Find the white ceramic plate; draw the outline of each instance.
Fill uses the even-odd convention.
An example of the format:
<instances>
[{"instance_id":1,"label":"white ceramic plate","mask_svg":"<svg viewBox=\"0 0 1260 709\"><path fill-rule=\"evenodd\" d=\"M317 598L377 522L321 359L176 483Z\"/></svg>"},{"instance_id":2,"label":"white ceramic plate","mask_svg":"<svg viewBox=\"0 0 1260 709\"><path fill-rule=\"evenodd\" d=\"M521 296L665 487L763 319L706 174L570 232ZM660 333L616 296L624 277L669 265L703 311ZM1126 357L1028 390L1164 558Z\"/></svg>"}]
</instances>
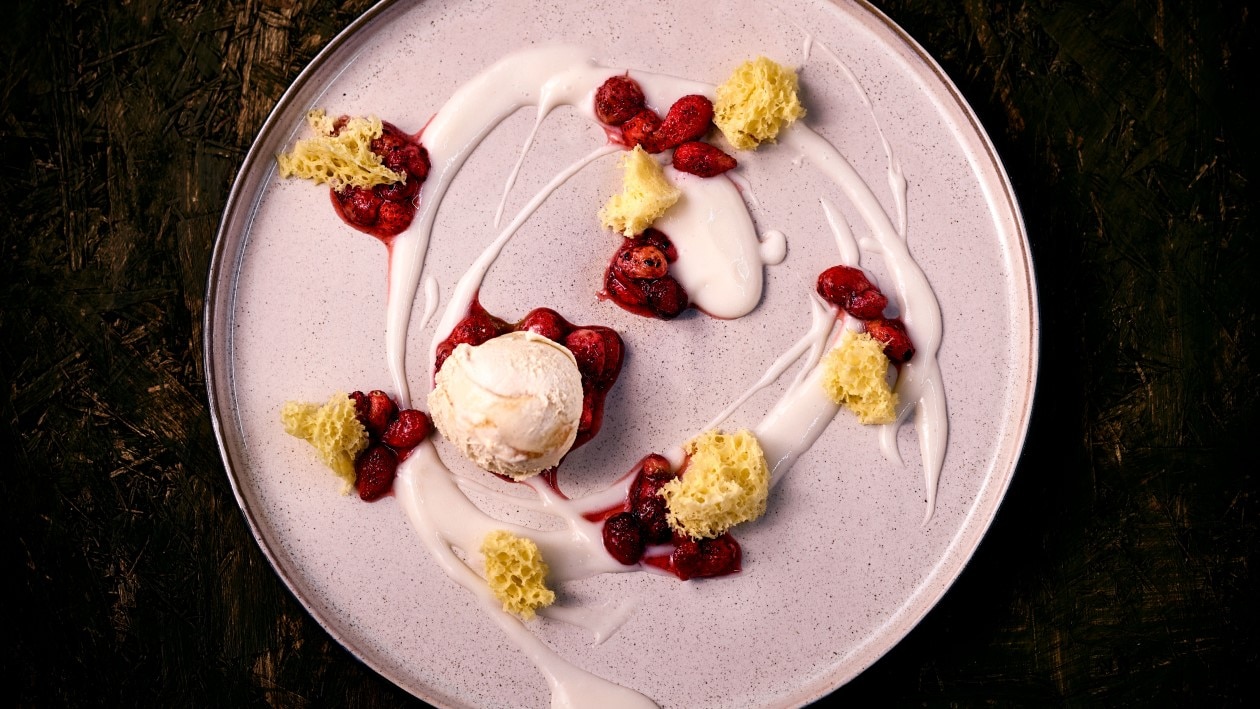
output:
<instances>
[{"instance_id":1,"label":"white ceramic plate","mask_svg":"<svg viewBox=\"0 0 1260 709\"><path fill-rule=\"evenodd\" d=\"M206 313L207 375L216 428L234 489L263 551L311 614L363 661L407 690L439 706L546 706L549 694L542 677L423 549L394 497L371 504L337 494L337 484L303 443L284 434L277 413L285 400L324 401L332 392L390 387L384 349L386 249L339 222L322 187L277 178L273 157L304 132L304 111L318 105L334 114L376 114L410 132L419 130L457 87L513 49L548 43L582 44L600 62L719 83L737 63L761 54L800 67L808 123L845 153L891 214L895 211L876 119L906 173L908 245L940 298L945 332L940 354L951 432L934 518L923 527L924 483L913 425L901 429L902 466L884 459L873 430L843 412L774 492L767 516L736 531L745 551L743 574L695 583L643 572L598 577L560 589L563 604L596 605L630 599L638 608L612 638L597 646L585 630L544 619L532 626L557 652L602 677L636 689L668 707L791 706L817 699L861 672L904 636L942 596L976 548L1009 484L1025 434L1036 370L1037 318L1032 269L1021 220L1005 173L971 111L933 60L881 13L861 3L632 3L562 3L432 1L384 3L343 33L302 73L263 128L237 179L214 251ZM515 238L486 281L481 300L490 311L514 320L536 305L557 308L574 322L608 324L624 334L629 356L598 439L570 456L560 482L575 495L607 486L645 453L682 442L751 382L808 326L807 294L820 270L839 261L818 197L851 209L839 193L788 151L772 145L743 170L755 198L757 227L787 234L789 258L767 270L765 299L752 316L723 322L692 313L670 323L640 319L594 297L617 239L599 228L594 213L619 184L614 159L603 158L555 194ZM490 238L502 183L534 118L529 108L506 120L470 159L441 205L427 267L445 294ZM555 172L605 141L602 131L566 109L547 120L506 205L510 216ZM424 373L433 324L412 331L408 359L413 383ZM736 412L729 425L752 426L782 390L771 387ZM883 277L879 256L868 256L862 265Z\"/></svg>"}]
</instances>

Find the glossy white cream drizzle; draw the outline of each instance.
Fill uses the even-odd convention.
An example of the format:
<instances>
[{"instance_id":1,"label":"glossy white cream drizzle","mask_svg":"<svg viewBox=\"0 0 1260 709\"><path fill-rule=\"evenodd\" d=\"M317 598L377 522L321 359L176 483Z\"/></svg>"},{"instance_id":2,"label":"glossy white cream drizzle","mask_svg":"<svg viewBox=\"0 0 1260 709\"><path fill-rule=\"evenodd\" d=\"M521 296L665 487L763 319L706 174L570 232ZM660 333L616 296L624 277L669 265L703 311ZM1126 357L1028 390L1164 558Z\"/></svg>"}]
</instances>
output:
<instances>
[{"instance_id":1,"label":"glossy white cream drizzle","mask_svg":"<svg viewBox=\"0 0 1260 709\"><path fill-rule=\"evenodd\" d=\"M916 350L914 358L901 367L895 389L899 398L896 422L882 426L881 440L886 450L896 450L896 435L899 427L913 410L924 471L927 503L923 524L929 522L934 511L939 476L943 463L948 433L948 424L944 393L937 356L941 341L942 321L939 304L924 273L909 252L905 241L894 227L873 192L847 160L829 142L801 123L796 123L781 134L781 142L796 149L838 186L863 219L891 273L902 318Z\"/></svg>"},{"instance_id":2,"label":"glossy white cream drizzle","mask_svg":"<svg viewBox=\"0 0 1260 709\"><path fill-rule=\"evenodd\" d=\"M556 654L517 619L503 611L480 576L456 551L473 560L486 533L501 529L535 540L550 567L549 582L554 585L599 574L641 570L615 561L602 546L602 525L583 516L624 502L631 478L580 499L567 499L537 477L524 482L534 493L529 500L509 495L476 481L456 476L442 463L432 443L425 442L400 466L395 491L417 534L446 573L476 596L487 613L540 670L552 691L552 707L655 707L644 695L589 674ZM498 123L522 106L537 105L536 122L506 183L494 224L499 224L508 195L542 121L556 105L575 105L590 116L593 91L609 76L624 72L594 65L582 49L544 46L511 54L466 83L435 116L422 135L433 164L414 224L391 244L386 356L401 405L409 406L411 395L404 366L408 324L438 208L445 192L468 156ZM760 300L764 265L781 262L787 253L786 237L770 230L759 241L744 201L753 195L744 178L705 180L675 173L670 176L685 194L682 203L656 224L676 243L681 256L672 269L697 306L718 317L737 317L751 311ZM899 422L914 408L928 478L930 518L944 447L944 400L935 355L940 340L940 312L931 288L870 189L829 142L799 124L781 135L781 142L797 150L834 182L854 205L892 271L905 322L920 353L901 371ZM754 430L769 461L775 483L818 437L839 410L822 391L818 362L828 342L847 320L811 293L811 329L771 364L766 373L709 424L717 427L756 392L776 381L794 362L804 359L799 375ZM435 348L466 312L492 265L508 241L558 187L597 159L618 149L604 145L562 170L529 201L463 275L449 299L428 352L433 363ZM643 87L649 105L661 112L680 96L694 92L713 97L713 86L657 74L629 72ZM597 643L612 634L633 609L626 603L605 612L560 607L544 610L546 616L592 629ZM477 508L464 489L492 498L496 503L548 514L561 522L561 529L544 531L501 521ZM823 207L844 261L857 264L860 255L850 227L824 198ZM437 290L430 278L425 287L426 323L436 308ZM681 445L663 452L676 468L684 462ZM885 139L890 161L890 185L900 170ZM895 454L895 424L882 431L893 438Z\"/></svg>"},{"instance_id":3,"label":"glossy white cream drizzle","mask_svg":"<svg viewBox=\"0 0 1260 709\"><path fill-rule=\"evenodd\" d=\"M908 186L901 164L880 125L879 118L867 93L855 75L846 63L824 43L817 41L817 46L832 59L833 63L839 68L854 88L871 117L885 153L888 164L887 179L893 197L898 220L898 232L904 240L906 235L907 215L907 201L906 197ZM806 48L806 58L810 57L808 48Z\"/></svg>"},{"instance_id":4,"label":"glossy white cream drizzle","mask_svg":"<svg viewBox=\"0 0 1260 709\"><path fill-rule=\"evenodd\" d=\"M761 254L759 241L750 214L736 186L726 178L704 178L680 172L669 166L665 171L667 178L683 192L680 200L652 225L668 235L678 251L678 258L669 271L681 284L695 306L712 316L725 319L739 318L753 310L761 299L765 260Z\"/></svg>"},{"instance_id":5,"label":"glossy white cream drizzle","mask_svg":"<svg viewBox=\"0 0 1260 709\"><path fill-rule=\"evenodd\" d=\"M506 523L484 514L457 488L453 477L440 460L432 444L426 440L400 465L395 486L397 497L423 543L448 576L474 594L483 609L542 673L552 692L551 706L555 709L575 709L595 706L634 709L658 707L654 702L642 694L593 675L559 656L514 616L505 612L482 578L454 552L459 548L470 558L476 557L482 540L491 531L504 530L533 539L551 566L549 580L558 581L631 568L622 566L603 551L600 527L567 510L568 529L556 532L542 532ZM604 626L596 634L597 642L612 631ZM560 613L552 616L565 620L575 620Z\"/></svg>"}]
</instances>

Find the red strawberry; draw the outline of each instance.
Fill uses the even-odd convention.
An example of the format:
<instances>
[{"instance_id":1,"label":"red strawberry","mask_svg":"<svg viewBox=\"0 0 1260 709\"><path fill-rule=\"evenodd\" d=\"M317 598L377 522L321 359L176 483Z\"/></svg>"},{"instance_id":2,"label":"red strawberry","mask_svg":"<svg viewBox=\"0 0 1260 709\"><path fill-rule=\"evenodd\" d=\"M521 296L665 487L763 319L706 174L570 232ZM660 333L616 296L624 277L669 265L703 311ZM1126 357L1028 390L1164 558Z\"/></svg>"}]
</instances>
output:
<instances>
[{"instance_id":1,"label":"red strawberry","mask_svg":"<svg viewBox=\"0 0 1260 709\"><path fill-rule=\"evenodd\" d=\"M874 286L860 269L842 265L830 267L819 275L817 286L817 291L824 299L844 309L857 318L867 320L881 317L888 302L886 297Z\"/></svg>"},{"instance_id":2,"label":"red strawberry","mask_svg":"<svg viewBox=\"0 0 1260 709\"><path fill-rule=\"evenodd\" d=\"M565 338L564 344L573 354L585 381L589 381L597 387L609 386L617 378L622 364L623 348L620 336L613 330L600 326L574 329Z\"/></svg>"},{"instance_id":3,"label":"red strawberry","mask_svg":"<svg viewBox=\"0 0 1260 709\"><path fill-rule=\"evenodd\" d=\"M679 476L671 467L667 459L658 454L651 454L644 458L640 465L640 472L642 476L655 481L669 481Z\"/></svg>"},{"instance_id":4,"label":"red strawberry","mask_svg":"<svg viewBox=\"0 0 1260 709\"><path fill-rule=\"evenodd\" d=\"M658 498L660 489L673 478L667 477L650 477L642 472L636 478L631 487L628 500L633 508L646 501L654 498Z\"/></svg>"},{"instance_id":5,"label":"red strawberry","mask_svg":"<svg viewBox=\"0 0 1260 709\"><path fill-rule=\"evenodd\" d=\"M358 391L350 396L356 400L356 416L368 431L370 435L379 437L385 430L396 416L397 410L396 405L388 395L380 390L373 390L365 396Z\"/></svg>"},{"instance_id":6,"label":"red strawberry","mask_svg":"<svg viewBox=\"0 0 1260 709\"><path fill-rule=\"evenodd\" d=\"M360 391L354 391L347 396L354 401L356 418L366 429L369 418L370 406L368 396Z\"/></svg>"},{"instance_id":7,"label":"red strawberry","mask_svg":"<svg viewBox=\"0 0 1260 709\"><path fill-rule=\"evenodd\" d=\"M685 539L679 543L671 555L670 560L675 572L682 580L720 576L740 570L741 551L737 542L727 534L717 538L697 540Z\"/></svg>"},{"instance_id":8,"label":"red strawberry","mask_svg":"<svg viewBox=\"0 0 1260 709\"><path fill-rule=\"evenodd\" d=\"M686 142L697 140L707 133L714 115L712 102L702 95L687 95L679 99L672 105L660 126L651 136L650 143L655 149L644 148L652 152L658 152L676 147Z\"/></svg>"},{"instance_id":9,"label":"red strawberry","mask_svg":"<svg viewBox=\"0 0 1260 709\"><path fill-rule=\"evenodd\" d=\"M667 508L664 498L657 496L645 498L634 504L633 512L639 519L645 542L649 544L659 544L667 542L672 538L673 532L667 517Z\"/></svg>"},{"instance_id":10,"label":"red strawberry","mask_svg":"<svg viewBox=\"0 0 1260 709\"><path fill-rule=\"evenodd\" d=\"M391 170L406 172L410 178L421 184L426 180L431 167L431 162L426 148L416 143L410 143L406 148L398 152Z\"/></svg>"},{"instance_id":11,"label":"red strawberry","mask_svg":"<svg viewBox=\"0 0 1260 709\"><path fill-rule=\"evenodd\" d=\"M382 134L371 142L370 150L384 160L389 156L406 146L410 142L405 134L394 125L383 121L382 126Z\"/></svg>"},{"instance_id":12,"label":"red strawberry","mask_svg":"<svg viewBox=\"0 0 1260 709\"><path fill-rule=\"evenodd\" d=\"M845 309L850 299L854 294L875 288L860 269L842 265L837 265L823 271L818 278L817 289L819 295L829 302Z\"/></svg>"},{"instance_id":13,"label":"red strawberry","mask_svg":"<svg viewBox=\"0 0 1260 709\"><path fill-rule=\"evenodd\" d=\"M619 270L610 266L607 270L605 278L605 290L608 295L623 307L636 313L649 314L643 310L647 300L647 295L642 286L623 275Z\"/></svg>"},{"instance_id":14,"label":"red strawberry","mask_svg":"<svg viewBox=\"0 0 1260 709\"><path fill-rule=\"evenodd\" d=\"M613 76L604 82L597 91L595 97L595 112L597 119L606 124L620 126L645 108L645 97L637 82L627 76Z\"/></svg>"},{"instance_id":15,"label":"red strawberry","mask_svg":"<svg viewBox=\"0 0 1260 709\"><path fill-rule=\"evenodd\" d=\"M874 339L882 343L884 347L884 352L893 363L900 364L908 361L913 357L915 350L903 323L898 319L886 319L880 318L868 321L865 325L866 331Z\"/></svg>"},{"instance_id":16,"label":"red strawberry","mask_svg":"<svg viewBox=\"0 0 1260 709\"><path fill-rule=\"evenodd\" d=\"M647 282L644 287L649 306L658 317L665 320L672 319L686 310L689 305L688 296L679 282L671 276L666 275L657 279Z\"/></svg>"},{"instance_id":17,"label":"red strawberry","mask_svg":"<svg viewBox=\"0 0 1260 709\"><path fill-rule=\"evenodd\" d=\"M403 202L385 201L380 205L378 222L372 233L379 237L389 237L397 235L410 226L416 212L416 207L410 202Z\"/></svg>"},{"instance_id":18,"label":"red strawberry","mask_svg":"<svg viewBox=\"0 0 1260 709\"><path fill-rule=\"evenodd\" d=\"M366 228L370 228L377 224L380 208L384 201L370 189L351 186L347 186L339 191L332 189L331 193L335 207L341 217L354 226Z\"/></svg>"},{"instance_id":19,"label":"red strawberry","mask_svg":"<svg viewBox=\"0 0 1260 709\"><path fill-rule=\"evenodd\" d=\"M641 144L648 152L659 152L659 149L651 149L653 136L660 127L662 122L655 112L649 109L643 109L621 125L623 137L623 142L629 149Z\"/></svg>"},{"instance_id":20,"label":"red strawberry","mask_svg":"<svg viewBox=\"0 0 1260 709\"><path fill-rule=\"evenodd\" d=\"M536 308L517 324L515 329L519 331L529 331L547 338L558 343L563 342L565 336L573 327L554 310L547 308Z\"/></svg>"},{"instance_id":21,"label":"red strawberry","mask_svg":"<svg viewBox=\"0 0 1260 709\"><path fill-rule=\"evenodd\" d=\"M711 577L728 574L740 570L741 550L735 539L728 534L716 538L703 540L700 544L702 562L698 576Z\"/></svg>"},{"instance_id":22,"label":"red strawberry","mask_svg":"<svg viewBox=\"0 0 1260 709\"><path fill-rule=\"evenodd\" d=\"M578 423L578 434L572 447L575 448L589 439L591 435L584 435L589 433L595 425L597 390L587 381L583 381L583 404Z\"/></svg>"},{"instance_id":23,"label":"red strawberry","mask_svg":"<svg viewBox=\"0 0 1260 709\"><path fill-rule=\"evenodd\" d=\"M402 182L391 183L387 185L377 185L371 190L384 201L401 202L408 201L418 193L421 180L410 178Z\"/></svg>"},{"instance_id":24,"label":"red strawberry","mask_svg":"<svg viewBox=\"0 0 1260 709\"><path fill-rule=\"evenodd\" d=\"M605 547L611 555L624 565L632 565L638 562L642 556L645 546L642 530L640 529L638 520L632 513L622 512L610 518L605 522L603 530L603 538Z\"/></svg>"},{"instance_id":25,"label":"red strawberry","mask_svg":"<svg viewBox=\"0 0 1260 709\"><path fill-rule=\"evenodd\" d=\"M383 121L382 135L371 143L371 151L381 157L383 165L396 172L405 173L419 184L426 180L430 167L430 162L427 151L424 147L413 141L394 125Z\"/></svg>"},{"instance_id":26,"label":"red strawberry","mask_svg":"<svg viewBox=\"0 0 1260 709\"><path fill-rule=\"evenodd\" d=\"M700 563L700 556L699 545L694 539L685 538L679 541L670 555L670 562L673 569L680 579L685 580L692 578Z\"/></svg>"},{"instance_id":27,"label":"red strawberry","mask_svg":"<svg viewBox=\"0 0 1260 709\"><path fill-rule=\"evenodd\" d=\"M474 303L468 316L457 324L451 333L437 348L436 359L436 371L440 370L445 360L459 344L479 345L509 330L508 325L501 320L490 315L478 304Z\"/></svg>"},{"instance_id":28,"label":"red strawberry","mask_svg":"<svg viewBox=\"0 0 1260 709\"><path fill-rule=\"evenodd\" d=\"M649 227L639 237L646 243L656 247L664 254L668 263L674 263L678 257L676 249L666 234L654 228Z\"/></svg>"},{"instance_id":29,"label":"red strawberry","mask_svg":"<svg viewBox=\"0 0 1260 709\"><path fill-rule=\"evenodd\" d=\"M415 447L428 436L431 430L431 423L429 417L421 411L409 409L399 411L397 415L384 431L381 436L381 442L398 451L406 450Z\"/></svg>"},{"instance_id":30,"label":"red strawberry","mask_svg":"<svg viewBox=\"0 0 1260 709\"><path fill-rule=\"evenodd\" d=\"M656 246L631 239L627 239L618 251L613 263L616 268L627 277L633 279L649 279L660 278L667 273L669 265L664 253Z\"/></svg>"},{"instance_id":31,"label":"red strawberry","mask_svg":"<svg viewBox=\"0 0 1260 709\"><path fill-rule=\"evenodd\" d=\"M738 165L736 159L708 143L692 141L681 144L675 150L672 161L673 166L680 171L703 177L712 177L732 169Z\"/></svg>"},{"instance_id":32,"label":"red strawberry","mask_svg":"<svg viewBox=\"0 0 1260 709\"><path fill-rule=\"evenodd\" d=\"M845 309L855 317L865 320L882 317L883 312L888 303L887 299L879 290L872 288L852 295Z\"/></svg>"},{"instance_id":33,"label":"red strawberry","mask_svg":"<svg viewBox=\"0 0 1260 709\"><path fill-rule=\"evenodd\" d=\"M396 474L398 463L395 453L385 445L377 443L369 447L355 462L356 480L356 487L361 499L367 501L375 500L389 492Z\"/></svg>"}]
</instances>

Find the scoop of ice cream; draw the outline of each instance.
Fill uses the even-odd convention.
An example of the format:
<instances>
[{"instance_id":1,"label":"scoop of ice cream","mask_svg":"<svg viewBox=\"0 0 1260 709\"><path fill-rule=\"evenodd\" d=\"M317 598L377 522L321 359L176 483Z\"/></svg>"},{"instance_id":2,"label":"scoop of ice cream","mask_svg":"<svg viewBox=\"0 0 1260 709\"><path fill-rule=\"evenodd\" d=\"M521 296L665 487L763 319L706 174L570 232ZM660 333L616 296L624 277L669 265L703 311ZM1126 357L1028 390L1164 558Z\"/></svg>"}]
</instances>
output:
<instances>
[{"instance_id":1,"label":"scoop of ice cream","mask_svg":"<svg viewBox=\"0 0 1260 709\"><path fill-rule=\"evenodd\" d=\"M531 332L511 332L474 347L466 344L457 346L437 374L435 387L428 397L431 418L441 434L481 468L522 480L558 464L574 443L583 406L582 379L572 352L551 340Z\"/></svg>"}]
</instances>

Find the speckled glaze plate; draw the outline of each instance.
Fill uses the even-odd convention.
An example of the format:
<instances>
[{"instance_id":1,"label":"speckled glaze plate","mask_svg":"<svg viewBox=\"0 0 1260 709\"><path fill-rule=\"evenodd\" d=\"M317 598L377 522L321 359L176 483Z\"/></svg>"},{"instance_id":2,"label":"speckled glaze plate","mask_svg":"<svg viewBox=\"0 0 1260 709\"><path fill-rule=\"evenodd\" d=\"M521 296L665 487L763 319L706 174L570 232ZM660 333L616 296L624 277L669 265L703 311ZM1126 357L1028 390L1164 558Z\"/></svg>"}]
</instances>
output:
<instances>
[{"instance_id":1,"label":"speckled glaze plate","mask_svg":"<svg viewBox=\"0 0 1260 709\"><path fill-rule=\"evenodd\" d=\"M913 424L899 431L904 464L885 458L876 431L842 412L773 492L766 517L738 529L745 571L727 578L687 582L651 573L602 575L558 588L562 604L595 607L629 601L636 608L614 635L597 645L586 630L544 618L530 625L562 657L670 707L800 706L825 695L867 668L924 617L958 575L990 525L1015 468L1028 421L1037 363L1037 315L1032 268L1018 208L1004 171L974 115L932 59L880 11L856 2L709 3L638 1L632 14L620 2L384 2L331 42L281 99L242 167L221 226L210 275L206 316L207 376L216 429L235 493L260 545L294 594L330 633L376 671L424 700L443 707L541 707L551 701L544 679L421 545L395 497L368 504L346 495L305 444L284 434L277 415L285 400L324 401L334 392L390 387L384 346L387 252L381 243L342 224L322 187L278 178L273 157L305 133L303 114L316 105L334 114L375 114L410 132L419 130L461 84L511 51L554 42L582 46L599 62L718 83L741 61L761 54L800 68L806 121L845 155L891 215L897 211L888 181L888 142L907 179L906 241L939 298L944 322L940 361L951 429L935 513L924 526L925 483ZM553 306L573 322L611 325L623 334L629 354L598 439L569 456L559 482L577 496L610 485L644 454L681 443L756 379L809 325L808 295L819 272L839 259L819 201L825 196L848 214L853 208L792 150L770 145L741 169L756 226L787 234L788 259L767 269L762 305L745 318L723 322L692 312L670 323L641 319L595 297L617 238L600 229L594 212L620 186L615 157L599 159L553 195L525 225L492 269L480 297L487 309L513 320L535 306ZM496 232L494 218L504 183L535 116L526 108L504 121L469 159L440 206L426 268L444 295ZM606 141L600 128L563 108L547 119L506 203L510 216L559 170ZM416 307L407 358L412 382L423 376L433 327ZM729 419L732 428L754 425L782 392L782 382L754 396ZM862 262L878 279L888 276L878 255Z\"/></svg>"}]
</instances>

